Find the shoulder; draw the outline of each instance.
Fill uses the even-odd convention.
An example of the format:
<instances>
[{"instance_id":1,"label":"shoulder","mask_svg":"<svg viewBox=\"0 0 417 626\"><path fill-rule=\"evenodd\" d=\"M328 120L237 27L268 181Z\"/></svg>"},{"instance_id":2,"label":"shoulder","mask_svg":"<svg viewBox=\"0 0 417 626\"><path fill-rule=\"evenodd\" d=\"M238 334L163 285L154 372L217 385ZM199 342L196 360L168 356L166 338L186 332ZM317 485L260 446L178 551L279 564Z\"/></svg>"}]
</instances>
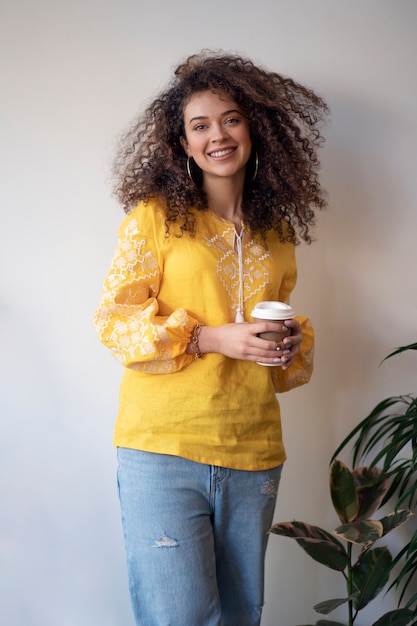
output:
<instances>
[{"instance_id":1,"label":"shoulder","mask_svg":"<svg viewBox=\"0 0 417 626\"><path fill-rule=\"evenodd\" d=\"M270 230L272 231L268 231L266 241L268 249L275 255L280 258L281 263L287 263L292 265L296 263L296 246L294 242L288 241L282 241L279 235L275 230Z\"/></svg>"},{"instance_id":2,"label":"shoulder","mask_svg":"<svg viewBox=\"0 0 417 626\"><path fill-rule=\"evenodd\" d=\"M281 224L281 234L278 230L272 229L267 231L266 236L267 245L279 246L285 250L290 253L294 253L296 246L295 242L291 236L288 225L285 222Z\"/></svg>"},{"instance_id":3,"label":"shoulder","mask_svg":"<svg viewBox=\"0 0 417 626\"><path fill-rule=\"evenodd\" d=\"M123 220L120 226L119 232L120 236L128 233L132 234L136 232L138 233L165 229L166 210L166 206L163 200L156 199L143 200L128 213Z\"/></svg>"},{"instance_id":4,"label":"shoulder","mask_svg":"<svg viewBox=\"0 0 417 626\"><path fill-rule=\"evenodd\" d=\"M140 221L150 220L153 221L165 221L166 217L166 210L167 206L165 201L161 198L152 198L140 201L138 205L129 213L127 217Z\"/></svg>"}]
</instances>

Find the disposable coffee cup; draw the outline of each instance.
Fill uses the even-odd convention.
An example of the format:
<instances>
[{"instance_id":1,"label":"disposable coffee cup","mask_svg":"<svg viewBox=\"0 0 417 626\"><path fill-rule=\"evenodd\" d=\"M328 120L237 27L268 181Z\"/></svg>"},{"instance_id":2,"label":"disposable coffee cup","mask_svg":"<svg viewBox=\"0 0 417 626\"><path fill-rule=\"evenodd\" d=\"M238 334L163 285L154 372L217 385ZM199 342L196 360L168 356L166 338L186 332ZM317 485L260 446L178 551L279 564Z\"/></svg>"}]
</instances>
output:
<instances>
[{"instance_id":1,"label":"disposable coffee cup","mask_svg":"<svg viewBox=\"0 0 417 626\"><path fill-rule=\"evenodd\" d=\"M276 322L280 330L263 332L258 335L259 337L273 341L275 341L278 347L279 347L283 339L287 336L291 334L291 330L282 331L281 329L284 321L295 317L295 313L291 306L285 303L277 301L263 301L256 305L251 314L255 322L265 321ZM260 365L269 366L275 366L278 364L271 364L259 363Z\"/></svg>"}]
</instances>

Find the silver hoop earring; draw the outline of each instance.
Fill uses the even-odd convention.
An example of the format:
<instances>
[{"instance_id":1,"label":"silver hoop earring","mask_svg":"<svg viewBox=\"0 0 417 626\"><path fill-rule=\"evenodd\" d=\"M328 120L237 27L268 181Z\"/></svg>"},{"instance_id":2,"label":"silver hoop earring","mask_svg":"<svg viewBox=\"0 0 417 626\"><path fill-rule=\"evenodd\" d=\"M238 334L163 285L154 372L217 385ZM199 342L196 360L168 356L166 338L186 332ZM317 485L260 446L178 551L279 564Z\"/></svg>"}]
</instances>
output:
<instances>
[{"instance_id":1,"label":"silver hoop earring","mask_svg":"<svg viewBox=\"0 0 417 626\"><path fill-rule=\"evenodd\" d=\"M256 150L255 157L255 166L253 175L251 179L251 183L252 181L253 183L256 178L258 173L259 163L259 159L257 151Z\"/></svg>"}]
</instances>

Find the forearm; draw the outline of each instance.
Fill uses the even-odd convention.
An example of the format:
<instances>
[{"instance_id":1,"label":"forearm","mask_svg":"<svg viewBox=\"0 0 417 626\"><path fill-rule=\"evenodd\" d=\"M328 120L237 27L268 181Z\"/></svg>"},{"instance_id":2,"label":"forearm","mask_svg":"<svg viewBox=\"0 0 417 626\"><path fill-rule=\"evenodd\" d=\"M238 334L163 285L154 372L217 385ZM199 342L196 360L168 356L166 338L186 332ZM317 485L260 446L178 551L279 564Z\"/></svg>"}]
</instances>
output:
<instances>
[{"instance_id":1,"label":"forearm","mask_svg":"<svg viewBox=\"0 0 417 626\"><path fill-rule=\"evenodd\" d=\"M207 353L218 353L230 358L243 360L260 361L270 364L280 364L283 353L277 346L275 341L268 340L258 337L260 333L276 330L276 325L270 322L260 322L258 323L233 323L216 326L202 326L193 331L190 342L187 347L187 353L198 357Z\"/></svg>"}]
</instances>

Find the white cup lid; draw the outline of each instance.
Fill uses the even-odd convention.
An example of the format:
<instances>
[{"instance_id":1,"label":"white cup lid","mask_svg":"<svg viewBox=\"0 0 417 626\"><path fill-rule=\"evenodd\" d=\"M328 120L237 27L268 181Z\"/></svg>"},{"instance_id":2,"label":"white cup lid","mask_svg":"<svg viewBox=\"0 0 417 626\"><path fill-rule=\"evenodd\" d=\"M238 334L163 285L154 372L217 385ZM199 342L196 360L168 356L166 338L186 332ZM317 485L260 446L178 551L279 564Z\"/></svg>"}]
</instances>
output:
<instances>
[{"instance_id":1,"label":"white cup lid","mask_svg":"<svg viewBox=\"0 0 417 626\"><path fill-rule=\"evenodd\" d=\"M277 301L264 301L257 304L252 311L251 315L256 318L270 320L281 320L290 319L294 317L295 313L291 306L285 303Z\"/></svg>"}]
</instances>

